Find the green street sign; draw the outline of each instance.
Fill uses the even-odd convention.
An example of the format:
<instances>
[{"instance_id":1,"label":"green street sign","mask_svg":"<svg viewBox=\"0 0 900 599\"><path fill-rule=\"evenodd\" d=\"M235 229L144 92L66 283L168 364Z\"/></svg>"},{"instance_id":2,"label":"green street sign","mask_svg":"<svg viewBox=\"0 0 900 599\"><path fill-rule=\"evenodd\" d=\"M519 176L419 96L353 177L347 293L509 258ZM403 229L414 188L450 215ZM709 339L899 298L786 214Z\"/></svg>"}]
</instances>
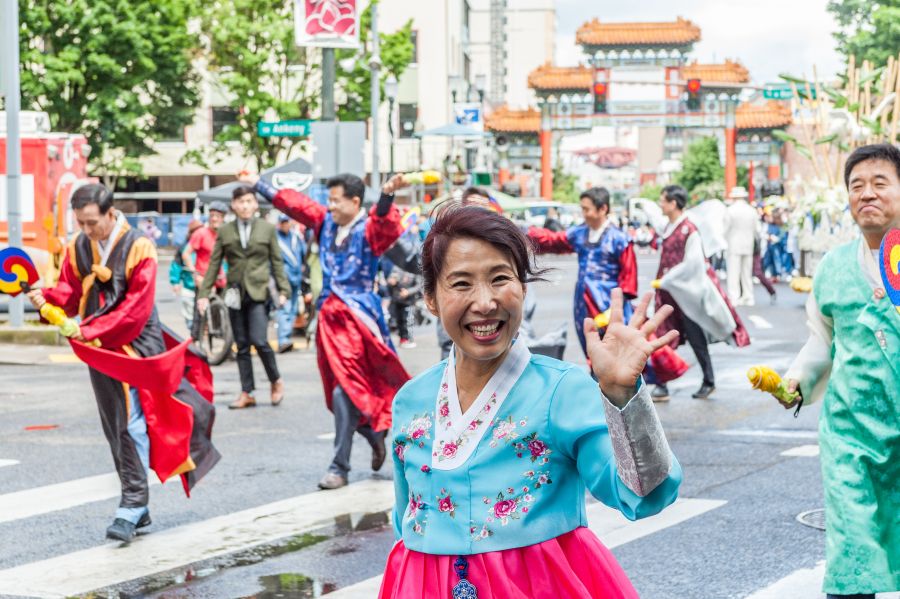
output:
<instances>
[{"instance_id":1,"label":"green street sign","mask_svg":"<svg viewBox=\"0 0 900 599\"><path fill-rule=\"evenodd\" d=\"M310 135L310 124L314 121L308 120L286 120L288 121L270 122L266 122L262 121L258 122L257 130L260 137L306 137Z\"/></svg>"},{"instance_id":2,"label":"green street sign","mask_svg":"<svg viewBox=\"0 0 900 599\"><path fill-rule=\"evenodd\" d=\"M780 100L789 100L793 98L793 88L788 84L779 83L775 84L767 84L763 91L763 97L767 99ZM806 93L806 86L802 84L797 84L797 90L800 95L805 97ZM816 99L816 93L815 88L811 86L812 99Z\"/></svg>"}]
</instances>

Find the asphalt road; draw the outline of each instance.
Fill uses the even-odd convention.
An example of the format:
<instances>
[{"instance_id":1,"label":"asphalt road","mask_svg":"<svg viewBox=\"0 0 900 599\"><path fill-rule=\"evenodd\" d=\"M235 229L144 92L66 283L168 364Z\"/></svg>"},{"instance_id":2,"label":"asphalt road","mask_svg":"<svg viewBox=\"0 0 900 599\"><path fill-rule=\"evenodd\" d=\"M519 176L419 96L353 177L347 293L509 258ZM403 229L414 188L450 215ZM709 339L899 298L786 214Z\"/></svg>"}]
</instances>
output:
<instances>
[{"instance_id":1,"label":"asphalt road","mask_svg":"<svg viewBox=\"0 0 900 599\"><path fill-rule=\"evenodd\" d=\"M300 350L277 357L288 389L286 399L278 409L266 404L268 387L260 363L255 363L261 402L255 410L231 411L224 408L240 391L234 362L215 367L217 414L214 441L225 458L186 500L177 483L151 489L152 527L126 550L104 542L103 535L117 504L117 493L108 476L113 469L84 366L64 361L48 366L0 366L0 596L39 595L114 597L314 597L340 590L335 596L374 596L371 590L354 586L380 574L393 539L382 494L390 484L390 468L372 476L367 445L359 437L354 447L351 486L343 496L316 492L316 484L330 460L332 420L325 408L313 350ZM628 527L602 535L643 597L654 599L773 597L817 599L824 553L824 533L796 521L797 514L823 506L816 441L817 406L804 407L796 419L764 395L749 390L744 373L751 364L764 363L782 371L806 339L802 297L782 284L774 307L759 289L757 307L739 309L754 340L751 347L739 350L719 344L711 349L717 375L717 391L710 400L693 400L689 395L701 384L698 367L670 385L672 401L657 408L674 450L684 469L683 516L664 519L649 528ZM538 334L570 320L575 259L554 257L550 283L536 285ZM439 360L432 325L415 330L418 348L399 350L402 360L413 375ZM164 322L183 331L176 302L160 272L158 303ZM640 256L641 288L647 290L655 268L655 256ZM572 329L565 358L584 363ZM692 351L683 348L682 355L694 364ZM300 523L283 525L288 513ZM268 522L274 527L264 535L259 528ZM110 576L100 572L122 562ZM248 524L228 528L245 517ZM151 551L155 537L162 549Z\"/></svg>"}]
</instances>

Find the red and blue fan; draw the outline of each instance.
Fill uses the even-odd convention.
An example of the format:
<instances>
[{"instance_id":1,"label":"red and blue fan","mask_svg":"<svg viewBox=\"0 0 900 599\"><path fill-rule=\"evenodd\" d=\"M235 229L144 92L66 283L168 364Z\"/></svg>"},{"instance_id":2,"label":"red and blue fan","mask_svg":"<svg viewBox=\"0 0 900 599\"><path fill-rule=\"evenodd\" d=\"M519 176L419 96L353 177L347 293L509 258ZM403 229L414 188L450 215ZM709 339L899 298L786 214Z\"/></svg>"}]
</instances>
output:
<instances>
[{"instance_id":1,"label":"red and blue fan","mask_svg":"<svg viewBox=\"0 0 900 599\"><path fill-rule=\"evenodd\" d=\"M26 252L18 248L8 247L0 250L0 293L16 296L26 288L31 287L40 280L39 274L33 262Z\"/></svg>"},{"instance_id":2,"label":"red and blue fan","mask_svg":"<svg viewBox=\"0 0 900 599\"><path fill-rule=\"evenodd\" d=\"M900 313L900 229L892 229L887 234L883 240L881 245L879 262L882 279L888 296L895 307Z\"/></svg>"}]
</instances>

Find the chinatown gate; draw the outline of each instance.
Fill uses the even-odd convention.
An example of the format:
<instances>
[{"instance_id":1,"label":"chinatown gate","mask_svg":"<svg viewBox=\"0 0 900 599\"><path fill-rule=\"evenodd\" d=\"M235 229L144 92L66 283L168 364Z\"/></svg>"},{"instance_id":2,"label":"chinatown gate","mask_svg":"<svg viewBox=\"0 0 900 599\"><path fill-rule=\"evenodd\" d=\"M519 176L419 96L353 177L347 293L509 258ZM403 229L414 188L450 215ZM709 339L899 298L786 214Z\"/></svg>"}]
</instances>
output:
<instances>
[{"instance_id":1,"label":"chinatown gate","mask_svg":"<svg viewBox=\"0 0 900 599\"><path fill-rule=\"evenodd\" d=\"M780 179L782 168L782 148L771 132L791 124L791 111L787 104L774 101L739 103L740 94L750 82L749 72L740 63L728 60L718 65L687 62L694 43L700 40L700 29L690 21L680 18L673 22L643 23L602 23L595 19L579 27L575 38L588 58L589 66L568 67L545 65L531 72L527 81L538 97L538 110L514 111L501 106L486 121L486 127L508 142L500 145L500 183L509 179L516 156L540 157L541 197L552 197L552 146L561 137L602 127L636 127L642 143L662 145L657 151L660 159L680 157L693 138L715 136L724 152L726 195L737 182L737 164L764 169L768 180ZM656 170L642 168L639 174L641 184L656 180Z\"/></svg>"}]
</instances>

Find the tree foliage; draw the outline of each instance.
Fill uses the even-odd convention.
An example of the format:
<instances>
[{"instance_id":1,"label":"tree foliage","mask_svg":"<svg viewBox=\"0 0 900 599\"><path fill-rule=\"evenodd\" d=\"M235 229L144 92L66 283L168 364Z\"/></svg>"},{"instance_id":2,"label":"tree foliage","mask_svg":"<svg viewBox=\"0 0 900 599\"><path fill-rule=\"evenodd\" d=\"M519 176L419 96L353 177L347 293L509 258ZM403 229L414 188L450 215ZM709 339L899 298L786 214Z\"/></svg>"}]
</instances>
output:
<instances>
[{"instance_id":1,"label":"tree foliage","mask_svg":"<svg viewBox=\"0 0 900 599\"><path fill-rule=\"evenodd\" d=\"M697 140L690 144L682 161L682 170L676 176L677 183L689 191L703 184L724 179L724 170L720 162L717 139L713 137L706 137Z\"/></svg>"},{"instance_id":2,"label":"tree foliage","mask_svg":"<svg viewBox=\"0 0 900 599\"><path fill-rule=\"evenodd\" d=\"M580 191L578 187L578 176L567 172L561 166L557 166L553 169L552 178L553 184L552 195L552 199L556 201L577 204L579 201Z\"/></svg>"},{"instance_id":3,"label":"tree foliage","mask_svg":"<svg viewBox=\"0 0 900 599\"><path fill-rule=\"evenodd\" d=\"M23 108L48 112L54 130L84 134L93 148L91 163L94 174L102 176L107 184L114 185L119 175L140 173L139 157L152 153L153 140L183 137L183 127L192 122L195 108L199 100L198 79L191 62L198 44L198 37L188 28L188 22L195 14L195 0L132 0L125 2L106 0L19 0L20 22L21 83Z\"/></svg>"},{"instance_id":4,"label":"tree foliage","mask_svg":"<svg viewBox=\"0 0 900 599\"><path fill-rule=\"evenodd\" d=\"M214 75L214 84L237 114L236 124L225 127L217 136L214 145L187 153L184 160L205 166L228 150L227 142L238 140L246 155L254 157L257 170L267 168L289 155L292 149L302 142L301 138L278 137L260 137L257 133L257 122L265 120L265 113L271 108L281 120L312 118L320 103L320 50L297 47L294 42L292 3L284 0L230 0L204 3L201 16L202 29L209 69Z\"/></svg>"},{"instance_id":5,"label":"tree foliage","mask_svg":"<svg viewBox=\"0 0 900 599\"><path fill-rule=\"evenodd\" d=\"M861 64L863 60L868 60L877 66L886 64L889 56L896 56L900 43L900 0L829 0L828 9L834 17L840 29L833 34L838 43L837 49L844 57L855 56L857 64Z\"/></svg>"},{"instance_id":6,"label":"tree foliage","mask_svg":"<svg viewBox=\"0 0 900 599\"><path fill-rule=\"evenodd\" d=\"M371 117L371 75L370 64L372 57L371 47L368 43L363 51L341 49L336 51L336 61L353 60L353 68L344 72L338 65L336 81L346 96L346 100L336 108L338 121L363 121ZM382 99L385 79L392 73L398 80L413 59L412 28L412 20L408 20L405 25L393 33L379 33L379 54L383 65L379 75ZM369 40L371 28L371 7L378 2L371 2L360 16L360 41Z\"/></svg>"}]
</instances>

